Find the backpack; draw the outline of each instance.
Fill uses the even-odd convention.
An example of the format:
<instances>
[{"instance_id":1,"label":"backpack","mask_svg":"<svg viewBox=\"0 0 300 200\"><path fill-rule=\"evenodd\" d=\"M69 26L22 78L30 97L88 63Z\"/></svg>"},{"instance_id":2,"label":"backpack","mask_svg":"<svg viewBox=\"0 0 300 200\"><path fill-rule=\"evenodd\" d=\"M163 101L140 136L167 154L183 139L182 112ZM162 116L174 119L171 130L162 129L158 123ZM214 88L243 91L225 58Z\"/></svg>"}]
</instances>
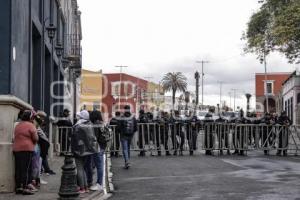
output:
<instances>
[{"instance_id":1,"label":"backpack","mask_svg":"<svg viewBox=\"0 0 300 200\"><path fill-rule=\"evenodd\" d=\"M97 132L96 137L97 137L97 141L100 146L101 149L106 149L106 147L109 141L111 140L112 136L112 130L106 125L99 125L101 126L95 127Z\"/></svg>"},{"instance_id":2,"label":"backpack","mask_svg":"<svg viewBox=\"0 0 300 200\"><path fill-rule=\"evenodd\" d=\"M129 118L131 119L127 119L123 120L123 134L126 136L133 136L135 131L135 123L134 118Z\"/></svg>"}]
</instances>

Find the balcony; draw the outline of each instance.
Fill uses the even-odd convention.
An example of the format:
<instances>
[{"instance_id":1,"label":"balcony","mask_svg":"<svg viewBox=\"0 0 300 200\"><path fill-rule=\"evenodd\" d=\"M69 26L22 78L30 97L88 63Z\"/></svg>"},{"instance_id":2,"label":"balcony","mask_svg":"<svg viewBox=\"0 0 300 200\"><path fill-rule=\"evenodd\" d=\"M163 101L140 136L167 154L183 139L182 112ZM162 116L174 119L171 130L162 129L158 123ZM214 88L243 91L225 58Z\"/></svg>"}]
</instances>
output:
<instances>
[{"instance_id":1,"label":"balcony","mask_svg":"<svg viewBox=\"0 0 300 200\"><path fill-rule=\"evenodd\" d=\"M70 68L75 69L81 69L82 63L82 54L81 39L82 39L80 34L71 34L67 35L67 41L65 54L67 59L70 61Z\"/></svg>"}]
</instances>

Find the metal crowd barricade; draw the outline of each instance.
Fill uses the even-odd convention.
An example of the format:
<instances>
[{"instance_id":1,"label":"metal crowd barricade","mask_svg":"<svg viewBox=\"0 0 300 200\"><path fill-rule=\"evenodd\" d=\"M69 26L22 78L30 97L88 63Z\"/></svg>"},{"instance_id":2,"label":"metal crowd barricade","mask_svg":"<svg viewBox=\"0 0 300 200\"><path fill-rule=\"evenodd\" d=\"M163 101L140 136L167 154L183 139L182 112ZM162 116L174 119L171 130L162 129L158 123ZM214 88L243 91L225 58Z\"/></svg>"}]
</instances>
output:
<instances>
[{"instance_id":1,"label":"metal crowd barricade","mask_svg":"<svg viewBox=\"0 0 300 200\"><path fill-rule=\"evenodd\" d=\"M202 124L198 123L196 127L189 122L162 123L156 122L151 123L138 123L138 131L133 137L131 147L131 151L147 151L154 152L174 150L183 150L183 151L200 149L205 150L228 150L249 151L254 150L267 151L276 150L287 151L291 153L297 154L300 146L300 126L285 126L277 125L255 124L214 123L208 123ZM117 132L116 126L110 126L113 132L113 135L110 150L112 152L117 152L121 150L120 139L120 133ZM61 145L62 152L66 149ZM60 141L65 140L61 138Z\"/></svg>"},{"instance_id":2,"label":"metal crowd barricade","mask_svg":"<svg viewBox=\"0 0 300 200\"><path fill-rule=\"evenodd\" d=\"M62 154L69 153L71 150L71 139L72 131L73 131L72 127L57 127L56 138L56 151L58 154Z\"/></svg>"},{"instance_id":3,"label":"metal crowd barricade","mask_svg":"<svg viewBox=\"0 0 300 200\"><path fill-rule=\"evenodd\" d=\"M290 148L291 153L294 153L294 155L298 155L298 151L300 148L300 126L298 125L294 125L289 128L290 134L289 141L288 145L292 147L293 148Z\"/></svg>"}]
</instances>

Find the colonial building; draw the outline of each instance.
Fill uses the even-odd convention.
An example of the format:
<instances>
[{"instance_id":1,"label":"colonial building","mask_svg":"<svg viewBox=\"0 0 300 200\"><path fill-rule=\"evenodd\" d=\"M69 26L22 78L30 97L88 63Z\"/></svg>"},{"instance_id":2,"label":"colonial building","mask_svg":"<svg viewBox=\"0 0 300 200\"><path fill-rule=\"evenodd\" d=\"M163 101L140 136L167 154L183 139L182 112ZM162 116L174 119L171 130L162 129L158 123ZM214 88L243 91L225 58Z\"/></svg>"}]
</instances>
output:
<instances>
[{"instance_id":1,"label":"colonial building","mask_svg":"<svg viewBox=\"0 0 300 200\"><path fill-rule=\"evenodd\" d=\"M146 96L148 104L148 107L151 112L154 112L159 110L163 110L164 96L164 91L161 85L152 82L148 82L147 87Z\"/></svg>"},{"instance_id":2,"label":"colonial building","mask_svg":"<svg viewBox=\"0 0 300 200\"><path fill-rule=\"evenodd\" d=\"M267 77L266 78L264 73L256 73L255 75L256 87L256 110L258 115L260 115L267 111L266 108L266 100L268 96L268 104L269 112L273 113L280 112L280 103L279 105L280 100L278 97L280 93L282 85L283 82L289 77L290 73L267 73Z\"/></svg>"},{"instance_id":3,"label":"colonial building","mask_svg":"<svg viewBox=\"0 0 300 200\"><path fill-rule=\"evenodd\" d=\"M299 72L295 71L288 78L282 85L282 96L283 110L285 110L288 116L294 124L300 124L300 76Z\"/></svg>"},{"instance_id":4,"label":"colonial building","mask_svg":"<svg viewBox=\"0 0 300 200\"><path fill-rule=\"evenodd\" d=\"M116 111L121 111L125 105L130 105L132 112L137 114L141 108L147 111L148 107L147 94L147 87L148 83L146 80L124 73L115 73L113 74L104 74L103 77L102 100L101 109L104 116L106 120L112 117Z\"/></svg>"},{"instance_id":5,"label":"colonial building","mask_svg":"<svg viewBox=\"0 0 300 200\"><path fill-rule=\"evenodd\" d=\"M0 50L0 146L0 162L6 165L1 165L0 174L0 181L1 183L0 192L10 192L14 191L14 166L13 161L12 146L14 123L17 119L18 112L22 109L30 109L41 110L47 112L48 116L57 117L62 109L77 104L79 98L74 91L78 90L77 83L81 67L81 31L80 12L78 9L77 0L2 0L0 8L0 41L1 45ZM49 132L50 140L52 140L51 129ZM76 105L73 110L76 111Z\"/></svg>"},{"instance_id":6,"label":"colonial building","mask_svg":"<svg viewBox=\"0 0 300 200\"><path fill-rule=\"evenodd\" d=\"M81 78L80 99L80 107L86 109L90 111L95 110L100 110L102 99L102 83L103 79L101 70L97 72L87 70L83 69L81 74Z\"/></svg>"}]
</instances>

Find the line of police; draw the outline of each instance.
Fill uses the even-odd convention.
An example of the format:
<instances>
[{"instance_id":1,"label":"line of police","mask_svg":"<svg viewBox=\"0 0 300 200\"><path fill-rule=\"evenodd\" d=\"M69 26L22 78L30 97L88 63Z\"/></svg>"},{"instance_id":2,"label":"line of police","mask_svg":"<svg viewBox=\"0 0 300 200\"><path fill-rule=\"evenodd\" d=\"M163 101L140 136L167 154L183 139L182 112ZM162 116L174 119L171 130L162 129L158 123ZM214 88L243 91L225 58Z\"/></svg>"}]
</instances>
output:
<instances>
[{"instance_id":1,"label":"line of police","mask_svg":"<svg viewBox=\"0 0 300 200\"><path fill-rule=\"evenodd\" d=\"M231 144L229 138L229 132L232 131L232 144L233 144L234 154L244 155L246 148L249 144L256 146L260 144L266 155L269 155L269 146L275 146L276 135L272 128L276 124L287 127L286 129L280 129L278 136L277 155L287 155L288 138L288 127L291 123L285 112L282 112L279 117L266 113L264 117L260 119L256 118L245 118L241 112L239 118L232 117L228 119L221 116L214 121L210 112L207 113L204 119L200 121L196 116L186 115L184 119L179 116L179 112L175 111L171 114L167 112L160 112L154 120L153 114L149 112L145 113L144 110L140 110L138 121L138 147L140 152L139 156L145 156L146 150L146 145L154 147L151 151L151 147L150 149L151 155L154 155L152 150L156 150L159 157L162 151L161 146L164 146L166 156L170 156L170 150L173 150L173 155L183 155L183 152L187 147L191 156L197 148L197 140L200 130L204 130L204 138L203 147L206 155L212 155L214 150L219 150L220 154L223 155L223 150L227 149L227 154L230 155ZM120 113L116 112L115 117L110 120L110 125L115 126L112 148L112 156L119 156L120 140L119 119ZM259 132L258 136L253 134L244 135L246 126L233 126L238 124L241 125L264 125L262 126L254 126L252 132ZM215 140L214 133L217 133L218 147L214 145ZM226 124L229 126L217 126L221 124L222 125ZM231 131L235 128L237 130Z\"/></svg>"}]
</instances>

